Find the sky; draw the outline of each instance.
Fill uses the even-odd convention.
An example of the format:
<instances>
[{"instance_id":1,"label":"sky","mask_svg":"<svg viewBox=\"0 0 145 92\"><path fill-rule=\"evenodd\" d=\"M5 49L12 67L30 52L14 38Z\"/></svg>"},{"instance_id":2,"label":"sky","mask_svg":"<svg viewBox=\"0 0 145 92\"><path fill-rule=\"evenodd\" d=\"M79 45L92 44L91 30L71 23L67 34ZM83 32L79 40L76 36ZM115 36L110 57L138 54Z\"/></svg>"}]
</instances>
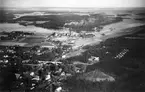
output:
<instances>
[{"instance_id":1,"label":"sky","mask_svg":"<svg viewBox=\"0 0 145 92\"><path fill-rule=\"evenodd\" d=\"M145 0L0 0L0 7L102 7L100 8L105 7L145 7Z\"/></svg>"}]
</instances>

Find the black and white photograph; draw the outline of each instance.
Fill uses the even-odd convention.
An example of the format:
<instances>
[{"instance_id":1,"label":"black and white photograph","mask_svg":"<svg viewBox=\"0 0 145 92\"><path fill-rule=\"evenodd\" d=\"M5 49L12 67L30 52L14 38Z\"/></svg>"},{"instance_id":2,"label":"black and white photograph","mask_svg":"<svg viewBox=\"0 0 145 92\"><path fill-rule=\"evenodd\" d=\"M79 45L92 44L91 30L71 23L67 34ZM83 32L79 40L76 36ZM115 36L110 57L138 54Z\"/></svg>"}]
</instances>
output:
<instances>
[{"instance_id":1,"label":"black and white photograph","mask_svg":"<svg viewBox=\"0 0 145 92\"><path fill-rule=\"evenodd\" d=\"M145 92L145 0L0 0L0 92Z\"/></svg>"}]
</instances>

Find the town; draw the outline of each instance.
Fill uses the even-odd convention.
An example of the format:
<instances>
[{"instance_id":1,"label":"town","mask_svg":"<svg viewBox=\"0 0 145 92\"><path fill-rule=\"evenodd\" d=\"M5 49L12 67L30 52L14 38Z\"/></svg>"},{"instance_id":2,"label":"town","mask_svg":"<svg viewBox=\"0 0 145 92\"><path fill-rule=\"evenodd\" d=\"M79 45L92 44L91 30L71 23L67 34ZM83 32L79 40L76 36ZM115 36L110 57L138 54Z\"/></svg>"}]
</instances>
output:
<instances>
[{"instance_id":1,"label":"town","mask_svg":"<svg viewBox=\"0 0 145 92\"><path fill-rule=\"evenodd\" d=\"M144 51L145 43L144 45L145 35L144 8L128 8L130 9L122 8L97 9L95 8L50 8L46 7L42 8L0 8L0 12L3 12L0 15L0 92L144 92L145 85L144 74L145 59L144 55L145 49Z\"/></svg>"},{"instance_id":2,"label":"town","mask_svg":"<svg viewBox=\"0 0 145 92\"><path fill-rule=\"evenodd\" d=\"M65 90L67 89L62 89L62 84L60 83L68 78L66 77L71 77L80 74L84 73L86 70L87 66L92 65L99 62L99 57L92 56L88 58L88 62L84 63L79 61L71 61L71 62L67 60L68 58L77 56L76 52L74 51L78 51L81 50L82 46L77 47L75 43L76 40L81 39L85 39L96 36L90 33L81 32L83 33L78 33L70 31L66 32L58 33L55 32L51 34L44 35L40 35L33 33L17 31L14 31L10 32L1 32L1 37L0 42L1 40L0 53L0 61L1 65L0 70L5 71L12 73L11 72L15 73L16 79L17 81L21 81L21 83L16 83L17 87L22 87L27 88L28 92L34 89L37 90L42 88L48 85L53 87L49 88L50 92L53 92L58 89ZM109 76L104 79L108 81L110 76L106 75L104 76ZM40 82L43 82L38 85L36 84ZM47 81L49 83L44 83ZM36 42L34 41L32 40L36 40ZM40 41L39 43L37 42ZM33 82L31 83L28 82Z\"/></svg>"}]
</instances>

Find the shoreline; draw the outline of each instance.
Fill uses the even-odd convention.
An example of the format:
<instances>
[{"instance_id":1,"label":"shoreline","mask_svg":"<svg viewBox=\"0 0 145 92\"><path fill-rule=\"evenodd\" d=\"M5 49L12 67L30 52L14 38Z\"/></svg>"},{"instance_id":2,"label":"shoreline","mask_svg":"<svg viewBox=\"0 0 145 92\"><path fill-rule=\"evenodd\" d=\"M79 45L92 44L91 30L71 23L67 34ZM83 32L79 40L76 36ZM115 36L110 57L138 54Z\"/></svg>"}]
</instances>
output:
<instances>
[{"instance_id":1,"label":"shoreline","mask_svg":"<svg viewBox=\"0 0 145 92\"><path fill-rule=\"evenodd\" d=\"M135 33L133 32L135 31L135 32L140 31L138 30L136 31L135 29L134 31L133 29L136 28L137 27L144 26L145 24L141 24L139 25L134 25L134 27L133 28L131 27L125 28L127 29L123 28L118 30L111 31L112 32L110 34L103 36L100 34L96 34L98 33L94 34L100 36L98 37L95 36L94 38L90 38L86 39L90 41L88 41L89 43L90 44L86 43L85 43L79 46L77 45L78 46L77 50L73 51L68 53L67 52L66 56L70 54L70 56L68 56L69 57L67 58L74 57L76 56L74 55L78 56L79 55L83 55L81 54L87 51L87 49L83 49L88 46L93 46L98 45L102 42L106 41L108 39L115 38L127 35ZM129 33L124 32L127 31L129 28L130 30L130 28L133 30L128 32ZM110 31L106 32L104 30L104 34L110 32ZM122 23L118 23L119 25ZM77 51L77 55L75 54ZM111 26L113 25L112 23ZM80 42L82 42L81 40ZM116 23L115 24L116 26ZM120 33L122 34L119 34Z\"/></svg>"}]
</instances>

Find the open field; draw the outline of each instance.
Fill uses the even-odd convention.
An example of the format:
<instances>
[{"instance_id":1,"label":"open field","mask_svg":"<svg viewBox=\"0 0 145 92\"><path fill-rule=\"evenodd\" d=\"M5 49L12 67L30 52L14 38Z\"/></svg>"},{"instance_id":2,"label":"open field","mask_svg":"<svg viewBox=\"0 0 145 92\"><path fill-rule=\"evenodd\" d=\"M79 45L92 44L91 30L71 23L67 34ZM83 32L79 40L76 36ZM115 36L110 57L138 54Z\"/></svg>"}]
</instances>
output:
<instances>
[{"instance_id":1,"label":"open field","mask_svg":"<svg viewBox=\"0 0 145 92\"><path fill-rule=\"evenodd\" d=\"M44 41L45 38L35 37L28 37L26 38L22 41L20 42L31 43L42 43L40 42Z\"/></svg>"}]
</instances>

